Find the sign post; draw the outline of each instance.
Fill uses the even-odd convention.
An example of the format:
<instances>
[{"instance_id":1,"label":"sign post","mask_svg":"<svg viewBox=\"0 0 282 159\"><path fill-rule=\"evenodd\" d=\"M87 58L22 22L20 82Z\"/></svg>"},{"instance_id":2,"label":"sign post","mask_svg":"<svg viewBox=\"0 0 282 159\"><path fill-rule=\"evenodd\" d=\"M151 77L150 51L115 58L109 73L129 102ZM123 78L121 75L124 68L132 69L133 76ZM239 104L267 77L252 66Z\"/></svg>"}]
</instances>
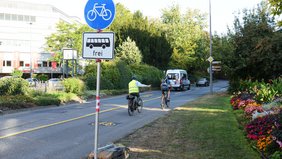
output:
<instances>
[{"instance_id":1,"label":"sign post","mask_svg":"<svg viewBox=\"0 0 282 159\"><path fill-rule=\"evenodd\" d=\"M68 64L68 60L72 60L72 65L73 65L73 60L75 59L76 61L77 57L77 50L76 50L69 48L64 48L63 51L63 77L64 75L64 60L65 60L67 61L66 64L67 65L66 70L66 77L68 77ZM74 66L72 66L72 73L72 77L74 77L74 68L73 68Z\"/></svg>"},{"instance_id":2,"label":"sign post","mask_svg":"<svg viewBox=\"0 0 282 159\"><path fill-rule=\"evenodd\" d=\"M102 33L102 30L106 28L113 22L115 14L115 6L112 0L88 0L85 7L84 12L84 16L87 23L90 27L98 31L97 33L83 33L83 58L90 59L96 59L97 65L97 71L96 94L96 113L95 124L94 147L94 159L97 159L98 149L98 135L99 129L98 125L100 106L100 86L101 64L101 59L112 59L114 51L114 32L106 33Z\"/></svg>"}]
</instances>

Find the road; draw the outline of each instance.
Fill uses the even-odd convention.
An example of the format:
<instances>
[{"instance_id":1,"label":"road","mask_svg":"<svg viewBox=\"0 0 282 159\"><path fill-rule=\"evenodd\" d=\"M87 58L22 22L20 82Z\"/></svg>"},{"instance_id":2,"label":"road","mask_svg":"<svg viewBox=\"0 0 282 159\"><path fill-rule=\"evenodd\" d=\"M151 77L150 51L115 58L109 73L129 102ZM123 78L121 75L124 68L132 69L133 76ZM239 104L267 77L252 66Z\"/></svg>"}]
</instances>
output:
<instances>
[{"instance_id":1,"label":"road","mask_svg":"<svg viewBox=\"0 0 282 159\"><path fill-rule=\"evenodd\" d=\"M79 159L94 150L95 106L95 101L86 103L80 104L73 104L65 106L46 108L2 115L0 117L0 159ZM127 101L124 95L117 96L101 99L101 112L99 115L99 135L98 143L100 147L113 142L133 132L137 129L147 124L164 115L174 108L182 105L190 101L195 100L199 97L209 93L209 87L191 87L191 90L181 92L179 91L172 91L171 96L171 109L160 110L161 91L148 91L141 94L144 104L144 108L142 113L131 116L127 115ZM216 81L213 86L214 92L227 90L228 81Z\"/></svg>"}]
</instances>

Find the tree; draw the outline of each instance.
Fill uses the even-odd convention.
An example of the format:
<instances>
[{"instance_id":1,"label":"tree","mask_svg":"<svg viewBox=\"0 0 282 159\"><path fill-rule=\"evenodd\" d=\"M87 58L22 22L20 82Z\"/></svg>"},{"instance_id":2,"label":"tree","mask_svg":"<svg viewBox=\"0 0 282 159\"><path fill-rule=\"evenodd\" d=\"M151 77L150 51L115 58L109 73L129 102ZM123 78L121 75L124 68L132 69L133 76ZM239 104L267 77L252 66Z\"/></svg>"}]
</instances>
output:
<instances>
[{"instance_id":1,"label":"tree","mask_svg":"<svg viewBox=\"0 0 282 159\"><path fill-rule=\"evenodd\" d=\"M232 37L234 44L234 56L231 60L229 68L231 68L232 78L237 80L238 78L245 79L250 78L254 80L270 79L281 75L281 71L282 65L281 63L282 59L281 46L281 42L276 41L281 37L281 33L274 31L275 24L274 19L270 16L269 11L265 3L261 3L256 9L250 10L244 10L243 21L242 23L237 16L234 22L235 33Z\"/></svg>"},{"instance_id":2,"label":"tree","mask_svg":"<svg viewBox=\"0 0 282 159\"><path fill-rule=\"evenodd\" d=\"M140 64L142 61L142 55L139 49L134 41L133 42L129 36L123 43L116 48L116 59L119 60L123 61L128 64Z\"/></svg>"},{"instance_id":3,"label":"tree","mask_svg":"<svg viewBox=\"0 0 282 159\"><path fill-rule=\"evenodd\" d=\"M202 36L205 34L204 28L207 26L205 25L206 19L206 14L201 14L199 10L187 10L182 16L178 5L163 10L162 19L163 24L164 22L165 36L173 49L174 47L173 53L171 57L170 66L173 67L177 67L190 70L193 66L193 62L197 60L195 56L196 51L198 47L197 42L202 41L200 40L206 37Z\"/></svg>"},{"instance_id":4,"label":"tree","mask_svg":"<svg viewBox=\"0 0 282 159\"><path fill-rule=\"evenodd\" d=\"M20 70L14 70L11 74L11 76L21 78L23 74L24 73Z\"/></svg>"},{"instance_id":5,"label":"tree","mask_svg":"<svg viewBox=\"0 0 282 159\"><path fill-rule=\"evenodd\" d=\"M282 1L280 0L268 0L269 4L270 4L271 10L273 15L278 15L278 16L282 14ZM279 26L282 26L282 21L280 21L278 22Z\"/></svg>"},{"instance_id":6,"label":"tree","mask_svg":"<svg viewBox=\"0 0 282 159\"><path fill-rule=\"evenodd\" d=\"M71 48L77 50L79 56L81 56L82 45L82 34L85 32L94 31L86 25L75 24L70 24L66 22L62 21L60 21L57 25L56 27L58 31L52 34L48 37L46 38L47 42L46 41L46 46L45 50L50 51L48 52L53 52L57 53L62 51L63 48Z\"/></svg>"}]
</instances>

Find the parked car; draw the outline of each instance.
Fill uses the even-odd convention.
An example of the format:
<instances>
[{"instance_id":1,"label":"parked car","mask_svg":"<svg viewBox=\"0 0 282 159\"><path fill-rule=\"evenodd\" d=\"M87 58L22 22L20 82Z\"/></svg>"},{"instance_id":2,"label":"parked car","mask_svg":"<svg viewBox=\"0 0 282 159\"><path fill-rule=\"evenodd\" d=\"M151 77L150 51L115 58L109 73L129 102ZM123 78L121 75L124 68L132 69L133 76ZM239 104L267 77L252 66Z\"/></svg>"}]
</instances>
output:
<instances>
[{"instance_id":1,"label":"parked car","mask_svg":"<svg viewBox=\"0 0 282 159\"><path fill-rule=\"evenodd\" d=\"M209 80L206 78L200 78L196 83L196 87L203 86L209 86Z\"/></svg>"},{"instance_id":2,"label":"parked car","mask_svg":"<svg viewBox=\"0 0 282 159\"><path fill-rule=\"evenodd\" d=\"M27 78L26 81L28 81L30 87L31 86L36 86L37 85L39 81L35 78Z\"/></svg>"},{"instance_id":3,"label":"parked car","mask_svg":"<svg viewBox=\"0 0 282 159\"><path fill-rule=\"evenodd\" d=\"M62 90L63 88L62 80L59 78L52 78L48 80L48 84L49 88L57 90Z\"/></svg>"},{"instance_id":4,"label":"parked car","mask_svg":"<svg viewBox=\"0 0 282 159\"><path fill-rule=\"evenodd\" d=\"M190 82L188 78L188 75L186 71L181 69L170 69L166 71L166 75L169 81L169 82L174 90L186 90L184 89L190 90Z\"/></svg>"}]
</instances>

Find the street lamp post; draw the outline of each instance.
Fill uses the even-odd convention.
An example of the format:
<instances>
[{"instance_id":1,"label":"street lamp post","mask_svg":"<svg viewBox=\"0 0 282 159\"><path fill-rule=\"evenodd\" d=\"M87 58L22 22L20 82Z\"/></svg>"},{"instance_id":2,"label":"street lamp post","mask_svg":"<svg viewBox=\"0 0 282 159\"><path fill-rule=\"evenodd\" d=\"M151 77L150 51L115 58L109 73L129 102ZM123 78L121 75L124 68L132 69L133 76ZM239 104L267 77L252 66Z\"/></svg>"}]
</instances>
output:
<instances>
[{"instance_id":1,"label":"street lamp post","mask_svg":"<svg viewBox=\"0 0 282 159\"><path fill-rule=\"evenodd\" d=\"M209 29L210 35L210 57L212 57L212 36L211 21L211 0L209 0L209 27L210 31ZM213 79L212 70L212 61L210 61L210 68L209 66L210 70L209 72L210 74L210 93L213 94L213 81L212 77Z\"/></svg>"},{"instance_id":2,"label":"street lamp post","mask_svg":"<svg viewBox=\"0 0 282 159\"><path fill-rule=\"evenodd\" d=\"M30 49L29 47L30 53L30 78L32 78L32 55L31 46L32 42L31 41L32 41L32 37L31 30L32 22L29 23L29 28L30 40Z\"/></svg>"}]
</instances>

